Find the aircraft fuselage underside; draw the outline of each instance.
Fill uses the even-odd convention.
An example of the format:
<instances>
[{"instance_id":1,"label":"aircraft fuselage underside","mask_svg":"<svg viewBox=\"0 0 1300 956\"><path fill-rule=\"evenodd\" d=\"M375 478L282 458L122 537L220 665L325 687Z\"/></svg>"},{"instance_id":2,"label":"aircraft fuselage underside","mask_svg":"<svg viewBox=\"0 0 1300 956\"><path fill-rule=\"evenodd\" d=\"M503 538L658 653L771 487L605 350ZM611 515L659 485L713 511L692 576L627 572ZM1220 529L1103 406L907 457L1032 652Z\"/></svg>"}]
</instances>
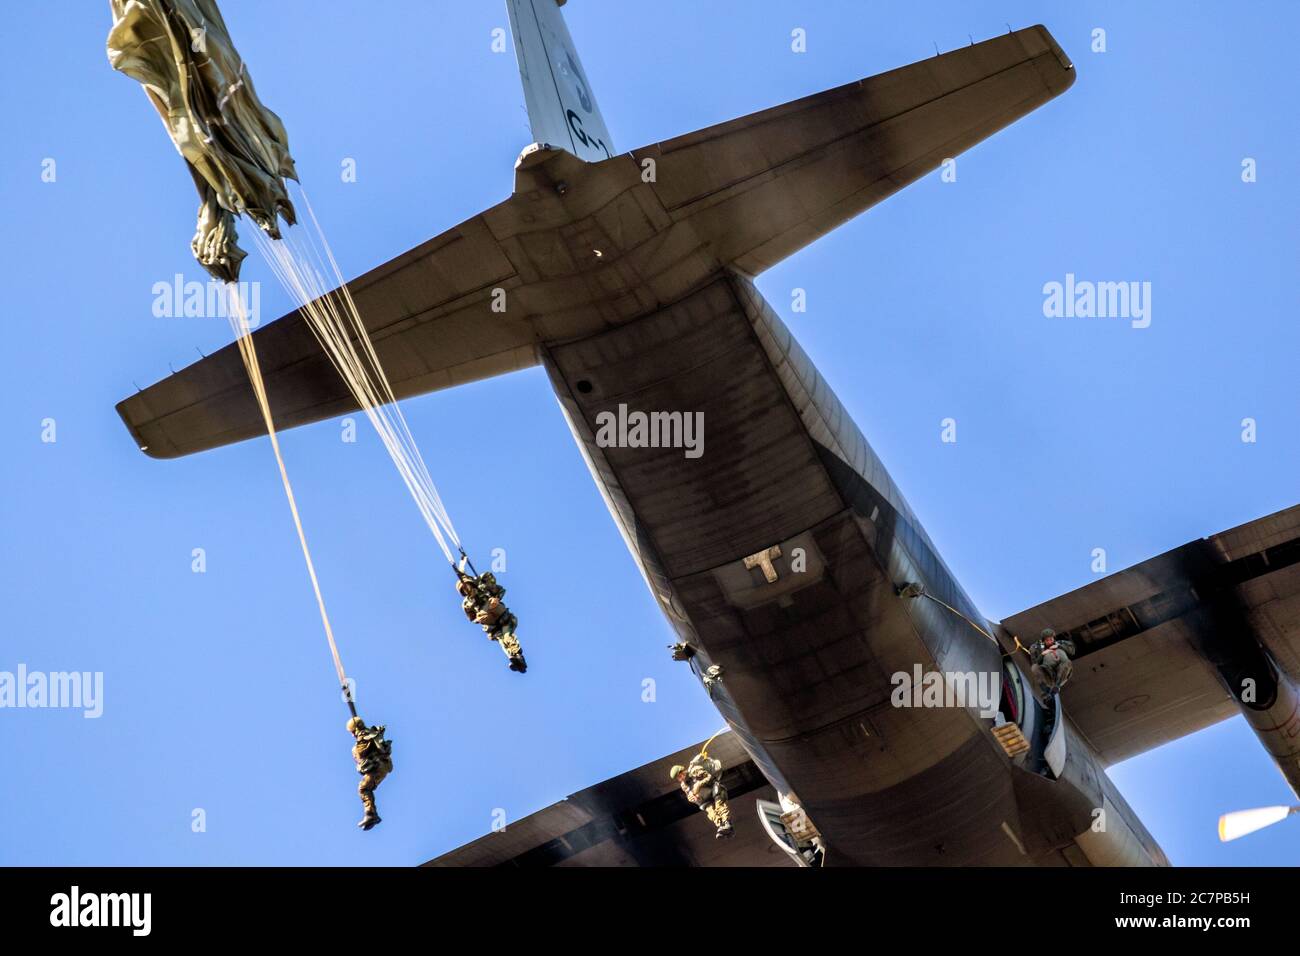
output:
<instances>
[{"instance_id":1,"label":"aircraft fuselage underside","mask_svg":"<svg viewBox=\"0 0 1300 956\"><path fill-rule=\"evenodd\" d=\"M1106 780L1082 741L1071 740L1069 765L1058 781L1032 774L1005 756L976 707L898 707L891 703L892 674L925 671L1001 674L1001 650L934 602L901 600L896 585L912 580L975 620L983 620L950 575L879 461L797 342L746 278L723 269L671 306L585 338L542 348L542 360L607 503L656 598L681 637L699 648L698 666L722 665L724 678L711 695L756 762L779 789L795 791L831 847L830 862L861 864L1080 864L1117 854L1128 863L1163 861L1163 856ZM650 437L633 431L637 413L669 423L674 413L697 416L696 447L634 447ZM1115 815L1110 847L1090 833L1095 807Z\"/></svg>"}]
</instances>

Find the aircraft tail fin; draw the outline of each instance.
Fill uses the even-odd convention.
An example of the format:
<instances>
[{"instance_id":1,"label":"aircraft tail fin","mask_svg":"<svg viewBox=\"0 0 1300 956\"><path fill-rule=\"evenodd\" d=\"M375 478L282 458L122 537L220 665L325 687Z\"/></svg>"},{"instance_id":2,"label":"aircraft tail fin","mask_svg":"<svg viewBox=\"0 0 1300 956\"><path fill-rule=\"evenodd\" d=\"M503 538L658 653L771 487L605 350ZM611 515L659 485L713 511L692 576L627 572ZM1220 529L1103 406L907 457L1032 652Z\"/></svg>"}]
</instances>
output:
<instances>
[{"instance_id":1,"label":"aircraft tail fin","mask_svg":"<svg viewBox=\"0 0 1300 956\"><path fill-rule=\"evenodd\" d=\"M611 139L579 60L560 8L566 0L506 0L531 128L535 142L566 151L588 162L604 160L614 155Z\"/></svg>"}]
</instances>

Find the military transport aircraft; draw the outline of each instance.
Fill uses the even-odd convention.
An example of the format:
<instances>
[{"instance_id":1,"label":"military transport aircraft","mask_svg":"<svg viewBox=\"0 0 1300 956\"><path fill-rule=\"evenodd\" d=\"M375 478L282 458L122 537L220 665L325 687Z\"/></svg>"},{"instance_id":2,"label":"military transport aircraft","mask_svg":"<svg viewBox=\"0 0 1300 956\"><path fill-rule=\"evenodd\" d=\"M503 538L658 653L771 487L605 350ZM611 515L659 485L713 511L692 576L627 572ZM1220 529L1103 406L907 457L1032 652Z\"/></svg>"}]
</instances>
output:
<instances>
[{"instance_id":1,"label":"military transport aircraft","mask_svg":"<svg viewBox=\"0 0 1300 956\"><path fill-rule=\"evenodd\" d=\"M708 691L730 730L710 748L724 763L738 821L760 810L763 823L716 842L709 822L684 801L666 771L699 745L589 789L435 861L435 865L790 863L794 856L771 807L792 790L824 840L828 864L1166 864L1165 856L1104 773L1105 766L1242 712L1293 787L1300 787L1300 719L1293 675L1300 675L1300 506L1190 544L995 624L982 617L944 564L888 473L812 362L753 285L758 274L1070 88L1076 77L1071 62L1044 26L1031 27L661 143L617 154L562 17L563 0L507 0L535 143L520 154L510 198L351 282L352 293L399 399L542 364L623 538L679 639L697 648L696 671L719 664L725 677ZM188 455L265 433L233 344L122 402L117 408L141 449L158 459ZM287 428L353 411L354 401L298 312L254 333L278 427ZM706 454L691 458L679 448L614 446L596 439L602 415L628 409L703 412L710 432ZM1001 674L1001 699L993 716L976 707L893 707L891 675L919 666L930 672ZM1050 625L1078 646L1067 713L1036 698L1015 639ZM921 585L933 601L899 594L907 584Z\"/></svg>"}]
</instances>

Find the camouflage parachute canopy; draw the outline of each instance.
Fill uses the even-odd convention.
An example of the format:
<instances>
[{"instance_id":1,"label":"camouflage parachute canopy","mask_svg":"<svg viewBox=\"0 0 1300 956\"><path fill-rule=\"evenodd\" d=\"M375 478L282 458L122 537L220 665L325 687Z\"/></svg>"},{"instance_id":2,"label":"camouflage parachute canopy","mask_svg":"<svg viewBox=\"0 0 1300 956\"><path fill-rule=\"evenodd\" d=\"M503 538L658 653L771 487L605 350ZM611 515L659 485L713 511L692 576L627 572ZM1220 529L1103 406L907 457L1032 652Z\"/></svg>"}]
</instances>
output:
<instances>
[{"instance_id":1,"label":"camouflage parachute canopy","mask_svg":"<svg viewBox=\"0 0 1300 956\"><path fill-rule=\"evenodd\" d=\"M215 0L110 0L114 22L106 43L111 66L141 83L161 116L171 138L190 170L201 197L197 231L191 245L196 258L210 274L221 281L236 281L245 254L236 243L235 216L245 213L272 238L279 238L278 215L291 225L297 221L283 178L298 178L288 150L287 134L278 116L261 104L243 62L234 47Z\"/></svg>"}]
</instances>

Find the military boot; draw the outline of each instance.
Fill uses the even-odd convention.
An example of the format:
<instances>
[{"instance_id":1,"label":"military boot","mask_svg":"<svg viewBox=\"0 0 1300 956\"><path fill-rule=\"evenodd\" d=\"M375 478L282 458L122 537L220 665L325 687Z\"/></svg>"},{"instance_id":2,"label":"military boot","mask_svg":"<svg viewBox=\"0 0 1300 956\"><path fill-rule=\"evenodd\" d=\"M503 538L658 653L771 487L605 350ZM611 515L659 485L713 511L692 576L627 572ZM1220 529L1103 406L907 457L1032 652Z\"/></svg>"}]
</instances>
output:
<instances>
[{"instance_id":1,"label":"military boot","mask_svg":"<svg viewBox=\"0 0 1300 956\"><path fill-rule=\"evenodd\" d=\"M373 795L373 791L363 791L361 793L364 811L364 815L361 821L358 822L358 826L366 832L382 821L377 812L376 804Z\"/></svg>"}]
</instances>

